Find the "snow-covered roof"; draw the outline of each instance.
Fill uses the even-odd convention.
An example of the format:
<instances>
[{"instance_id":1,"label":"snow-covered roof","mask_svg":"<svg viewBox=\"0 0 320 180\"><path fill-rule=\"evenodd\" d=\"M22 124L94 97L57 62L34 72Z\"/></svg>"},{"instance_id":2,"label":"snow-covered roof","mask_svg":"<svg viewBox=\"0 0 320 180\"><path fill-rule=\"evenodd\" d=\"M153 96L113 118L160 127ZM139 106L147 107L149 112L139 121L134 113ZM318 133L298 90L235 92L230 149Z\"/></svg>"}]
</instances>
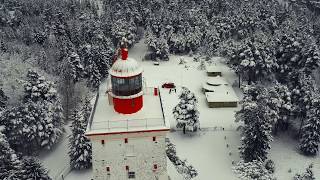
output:
<instances>
[{"instance_id":1,"label":"snow-covered roof","mask_svg":"<svg viewBox=\"0 0 320 180\"><path fill-rule=\"evenodd\" d=\"M135 59L129 58L125 59L127 60L117 59L112 66L112 67L109 71L109 72L112 76L121 77L128 77L137 75L143 72L143 70L142 68Z\"/></svg>"},{"instance_id":2,"label":"snow-covered roof","mask_svg":"<svg viewBox=\"0 0 320 180\"><path fill-rule=\"evenodd\" d=\"M217 72L221 72L221 70L218 66L214 65L210 65L212 66L206 66L206 71L209 73Z\"/></svg>"},{"instance_id":3,"label":"snow-covered roof","mask_svg":"<svg viewBox=\"0 0 320 180\"><path fill-rule=\"evenodd\" d=\"M86 134L88 135L104 133L109 133L126 132L135 131L158 130L170 130L170 124L164 117L163 112L160 101L160 96L153 96L153 88L143 88L143 94L144 92L143 101L143 108L139 111L135 113L131 114L121 114L115 111L113 105L109 103L109 97L112 98L106 92L108 84L105 81L100 87L99 92L99 96L96 102L96 107L95 111L93 115L92 122L89 122Z\"/></svg>"},{"instance_id":4,"label":"snow-covered roof","mask_svg":"<svg viewBox=\"0 0 320 180\"><path fill-rule=\"evenodd\" d=\"M203 83L202 86L203 89L207 91L218 92L225 92L227 87L229 87L225 85L213 86L206 83Z\"/></svg>"},{"instance_id":5,"label":"snow-covered roof","mask_svg":"<svg viewBox=\"0 0 320 180\"><path fill-rule=\"evenodd\" d=\"M232 91L218 92L206 92L205 94L207 101L207 102L211 103L209 102L238 102L239 100L237 96L236 95L233 90Z\"/></svg>"},{"instance_id":6,"label":"snow-covered roof","mask_svg":"<svg viewBox=\"0 0 320 180\"><path fill-rule=\"evenodd\" d=\"M224 78L220 76L215 76L217 77L208 77L207 82L206 80L207 84L215 86L222 85L228 85L228 83Z\"/></svg>"}]
</instances>

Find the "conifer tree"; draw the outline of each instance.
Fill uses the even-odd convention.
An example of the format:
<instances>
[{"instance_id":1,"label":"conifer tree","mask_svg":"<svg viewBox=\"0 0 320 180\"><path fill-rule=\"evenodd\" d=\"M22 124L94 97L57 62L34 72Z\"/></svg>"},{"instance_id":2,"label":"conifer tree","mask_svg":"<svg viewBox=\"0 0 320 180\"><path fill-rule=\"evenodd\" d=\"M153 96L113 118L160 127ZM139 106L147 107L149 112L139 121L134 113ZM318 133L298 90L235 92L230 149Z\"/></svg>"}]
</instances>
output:
<instances>
[{"instance_id":1,"label":"conifer tree","mask_svg":"<svg viewBox=\"0 0 320 180\"><path fill-rule=\"evenodd\" d=\"M299 149L306 155L316 155L319 150L320 136L320 101L318 93L312 100L312 105L310 109L308 110L307 115L307 120L303 126L302 128Z\"/></svg>"},{"instance_id":2,"label":"conifer tree","mask_svg":"<svg viewBox=\"0 0 320 180\"><path fill-rule=\"evenodd\" d=\"M21 162L22 162L23 176L22 174L23 179L29 180L33 179L38 180L51 180L50 176L49 178L48 171L44 168L43 168L40 162L36 158L32 157L24 157Z\"/></svg>"},{"instance_id":3,"label":"conifer tree","mask_svg":"<svg viewBox=\"0 0 320 180\"><path fill-rule=\"evenodd\" d=\"M242 101L242 109L236 113L236 121L240 121L244 122L243 130L242 134L240 152L241 156L245 162L256 160L263 162L267 157L268 151L270 148L270 143L272 140L271 132L272 128L271 118L269 114L270 110L268 107L267 102L266 89L262 88L252 88L249 86L244 89L244 97Z\"/></svg>"},{"instance_id":4,"label":"conifer tree","mask_svg":"<svg viewBox=\"0 0 320 180\"><path fill-rule=\"evenodd\" d=\"M0 88L0 113L6 106L6 104L8 100L8 98L5 94L3 90Z\"/></svg>"},{"instance_id":5,"label":"conifer tree","mask_svg":"<svg viewBox=\"0 0 320 180\"><path fill-rule=\"evenodd\" d=\"M182 87L182 91L180 95L179 96L180 101L177 106L175 106L173 110L173 114L177 122L176 128L183 128L183 132L185 135L186 131L197 131L200 126L199 117L199 112L197 108L197 102L198 102L194 94L190 90L185 87Z\"/></svg>"},{"instance_id":6,"label":"conifer tree","mask_svg":"<svg viewBox=\"0 0 320 180\"><path fill-rule=\"evenodd\" d=\"M5 135L0 132L0 179L2 179L19 180L20 176L21 168L21 163L14 151L10 146L6 139Z\"/></svg>"},{"instance_id":7,"label":"conifer tree","mask_svg":"<svg viewBox=\"0 0 320 180\"><path fill-rule=\"evenodd\" d=\"M70 118L72 122L71 128L72 134L69 140L69 144L70 150L69 149L70 163L71 167L75 169L86 169L91 167L92 163L92 153L91 144L89 140L85 135L86 125L81 114L78 110L74 110Z\"/></svg>"}]
</instances>

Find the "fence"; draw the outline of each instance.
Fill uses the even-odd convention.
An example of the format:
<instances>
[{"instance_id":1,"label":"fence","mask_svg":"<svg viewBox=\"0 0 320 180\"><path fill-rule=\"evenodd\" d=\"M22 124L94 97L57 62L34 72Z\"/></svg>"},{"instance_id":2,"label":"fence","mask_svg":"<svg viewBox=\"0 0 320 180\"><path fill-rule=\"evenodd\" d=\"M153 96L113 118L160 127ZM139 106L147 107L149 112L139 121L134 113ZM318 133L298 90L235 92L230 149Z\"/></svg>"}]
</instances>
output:
<instances>
[{"instance_id":1,"label":"fence","mask_svg":"<svg viewBox=\"0 0 320 180\"><path fill-rule=\"evenodd\" d=\"M108 121L94 122L91 127L91 130L108 129L108 130L113 129L113 130L117 129L121 129L130 130L137 128L144 128L153 127L164 126L165 124L163 119L161 118L146 118L144 119L140 119L120 120Z\"/></svg>"}]
</instances>

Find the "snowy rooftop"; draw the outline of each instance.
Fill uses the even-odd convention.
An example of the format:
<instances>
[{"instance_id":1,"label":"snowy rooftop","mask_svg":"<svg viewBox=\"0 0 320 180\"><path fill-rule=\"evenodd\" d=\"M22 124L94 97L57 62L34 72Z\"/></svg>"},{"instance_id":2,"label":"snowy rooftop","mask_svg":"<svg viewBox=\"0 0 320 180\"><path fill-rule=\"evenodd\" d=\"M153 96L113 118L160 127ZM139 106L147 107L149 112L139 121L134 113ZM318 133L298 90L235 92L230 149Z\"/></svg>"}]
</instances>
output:
<instances>
[{"instance_id":1,"label":"snowy rooftop","mask_svg":"<svg viewBox=\"0 0 320 180\"><path fill-rule=\"evenodd\" d=\"M210 73L215 72L221 72L221 70L218 66L214 65L209 65L211 66L206 66L206 71Z\"/></svg>"},{"instance_id":2,"label":"snowy rooftop","mask_svg":"<svg viewBox=\"0 0 320 180\"><path fill-rule=\"evenodd\" d=\"M220 85L228 85L228 83L224 78L220 76L215 76L217 77L208 77L207 82L206 80L207 84L215 86Z\"/></svg>"},{"instance_id":3,"label":"snowy rooftop","mask_svg":"<svg viewBox=\"0 0 320 180\"><path fill-rule=\"evenodd\" d=\"M106 133L129 132L135 131L158 130L166 130L170 129L170 125L164 117L162 107L161 101L161 97L153 95L153 88L144 88L143 105L142 109L136 113L130 114L121 114L115 111L113 105L109 103L108 95L106 92L108 86L106 82L100 86L99 94L96 97L95 107L91 115L90 121L87 130L86 135L95 134Z\"/></svg>"},{"instance_id":4,"label":"snowy rooftop","mask_svg":"<svg viewBox=\"0 0 320 180\"><path fill-rule=\"evenodd\" d=\"M207 91L216 92L226 92L226 88L228 88L228 86L224 85L215 86L207 84L208 83L203 83L202 86L203 89Z\"/></svg>"},{"instance_id":5,"label":"snowy rooftop","mask_svg":"<svg viewBox=\"0 0 320 180\"><path fill-rule=\"evenodd\" d=\"M232 90L227 90L224 92L206 92L205 95L208 102L238 102L239 100L238 98L232 89L230 88Z\"/></svg>"},{"instance_id":6,"label":"snowy rooftop","mask_svg":"<svg viewBox=\"0 0 320 180\"><path fill-rule=\"evenodd\" d=\"M115 62L112 66L112 67L109 71L110 74L117 77L125 77L138 75L138 74L142 73L143 70L141 66L140 67L138 63L135 59L129 58L125 59L127 60L117 59Z\"/></svg>"}]
</instances>

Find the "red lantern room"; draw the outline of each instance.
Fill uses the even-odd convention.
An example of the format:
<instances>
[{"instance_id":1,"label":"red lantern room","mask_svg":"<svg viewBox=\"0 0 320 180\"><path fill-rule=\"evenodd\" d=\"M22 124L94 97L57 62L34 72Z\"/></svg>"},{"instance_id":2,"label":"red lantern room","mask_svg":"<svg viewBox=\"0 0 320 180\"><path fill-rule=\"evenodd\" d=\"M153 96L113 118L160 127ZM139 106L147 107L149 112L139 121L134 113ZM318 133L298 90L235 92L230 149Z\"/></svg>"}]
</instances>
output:
<instances>
[{"instance_id":1,"label":"red lantern room","mask_svg":"<svg viewBox=\"0 0 320 180\"><path fill-rule=\"evenodd\" d=\"M131 114L137 112L142 108L143 104L142 78L142 68L138 65L137 61L131 58L128 58L128 49L122 47L121 52L121 59L116 60L112 66L110 70L112 90L110 93L113 99L114 110L119 113L126 114Z\"/></svg>"}]
</instances>

